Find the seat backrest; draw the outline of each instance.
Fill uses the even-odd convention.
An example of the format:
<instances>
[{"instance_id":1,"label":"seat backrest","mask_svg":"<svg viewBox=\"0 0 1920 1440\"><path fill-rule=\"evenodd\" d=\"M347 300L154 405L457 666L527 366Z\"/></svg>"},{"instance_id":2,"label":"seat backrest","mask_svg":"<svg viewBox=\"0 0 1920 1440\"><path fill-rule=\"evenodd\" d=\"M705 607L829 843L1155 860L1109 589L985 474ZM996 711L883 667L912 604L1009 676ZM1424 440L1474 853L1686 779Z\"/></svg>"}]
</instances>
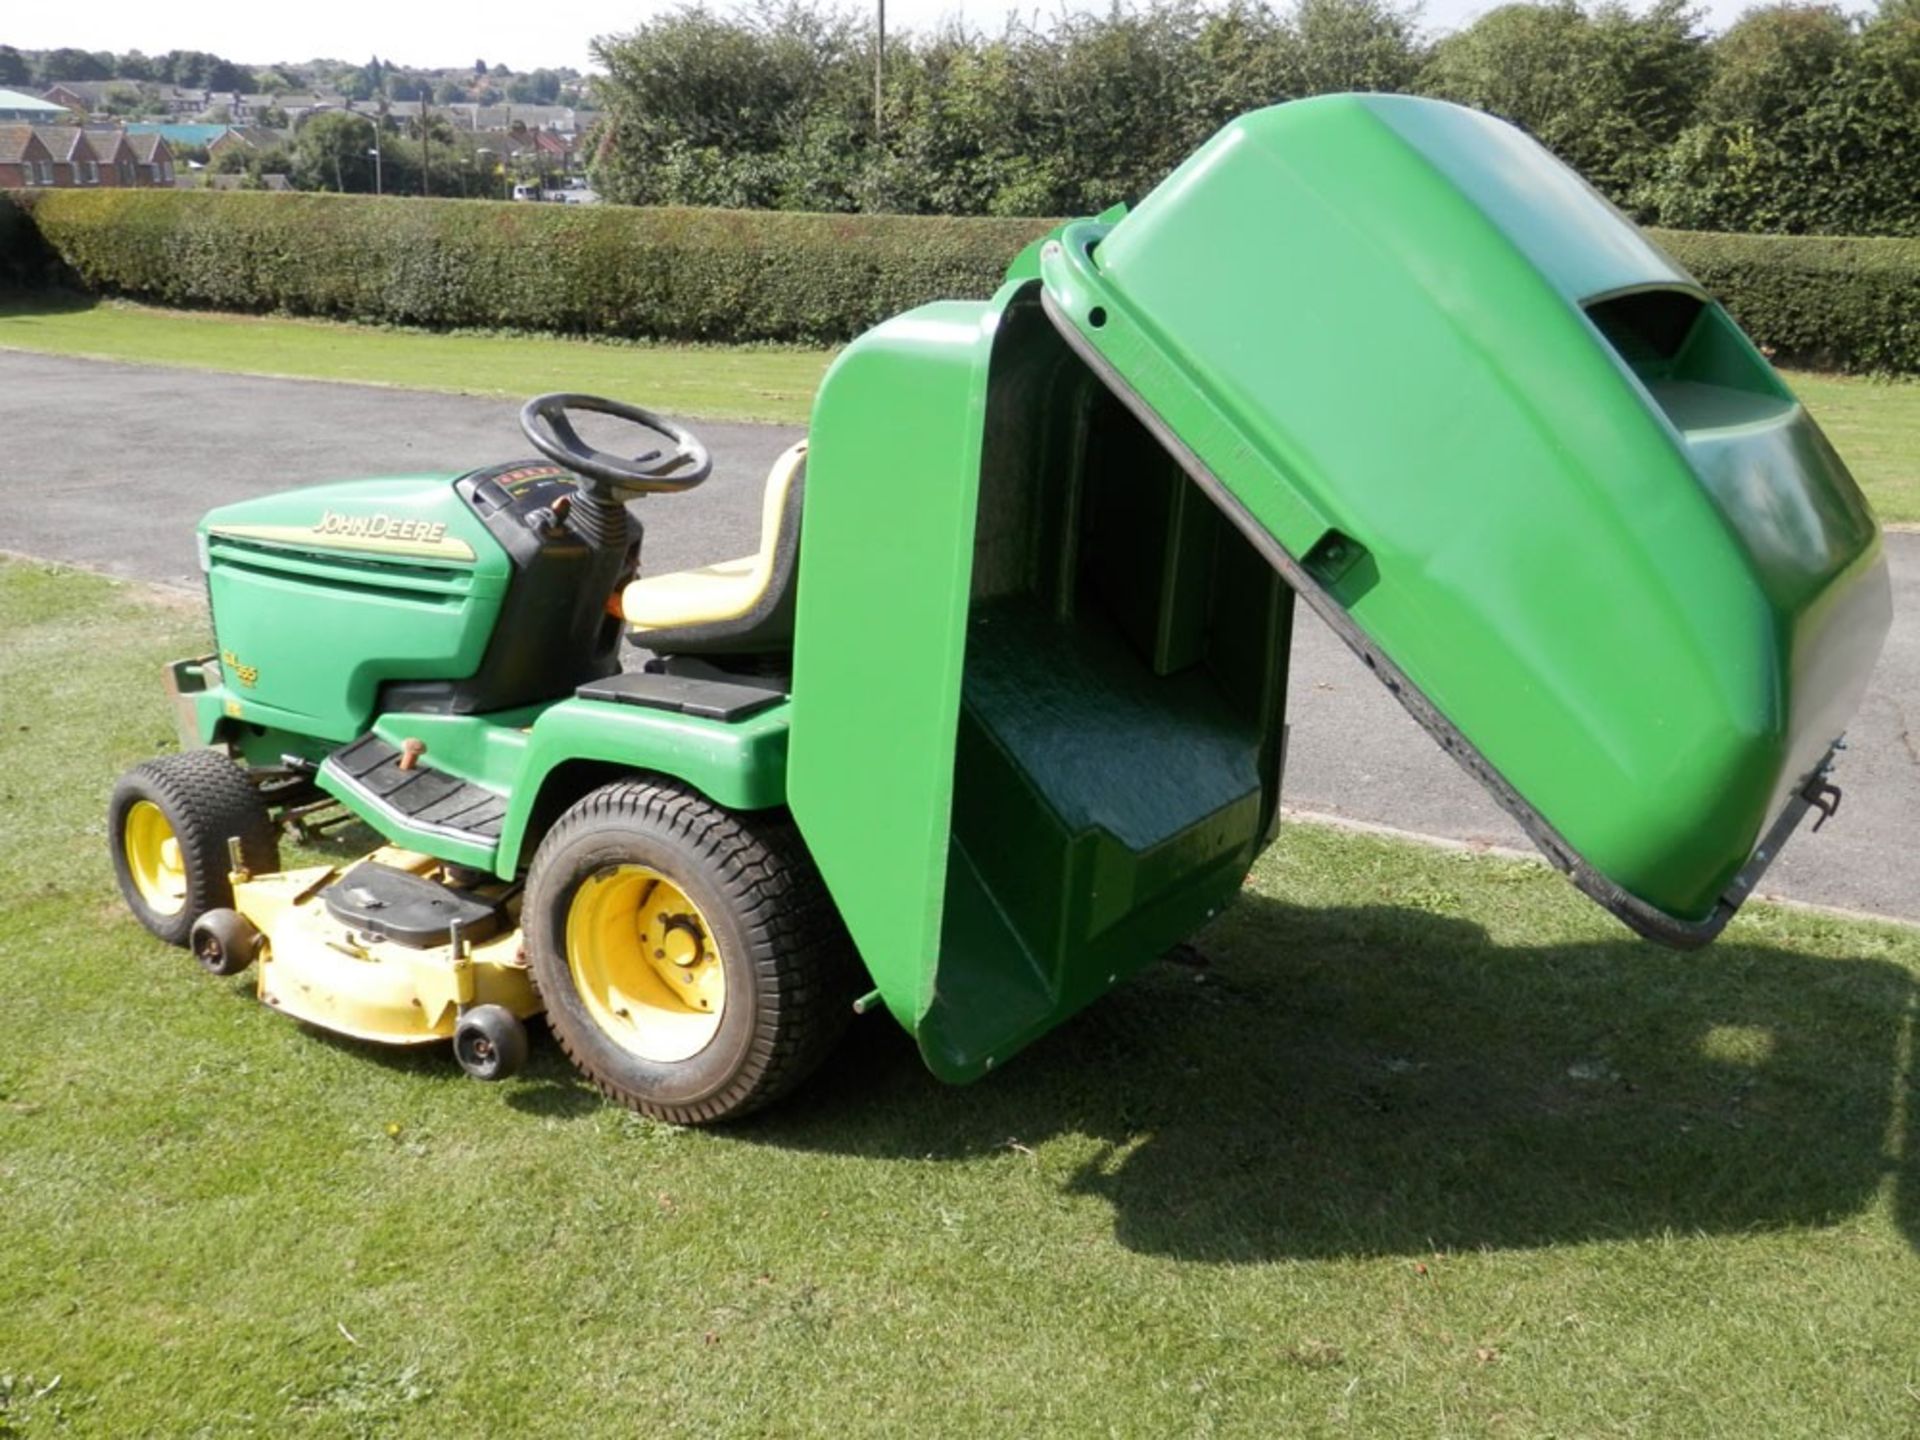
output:
<instances>
[{"instance_id":1,"label":"seat backrest","mask_svg":"<svg viewBox=\"0 0 1920 1440\"><path fill-rule=\"evenodd\" d=\"M635 633L636 642L660 654L745 654L778 652L790 647L793 636L796 584L807 447L804 438L782 454L770 469L763 498L760 549L753 559L751 588L757 592L751 604L736 614L686 625L649 628Z\"/></svg>"}]
</instances>

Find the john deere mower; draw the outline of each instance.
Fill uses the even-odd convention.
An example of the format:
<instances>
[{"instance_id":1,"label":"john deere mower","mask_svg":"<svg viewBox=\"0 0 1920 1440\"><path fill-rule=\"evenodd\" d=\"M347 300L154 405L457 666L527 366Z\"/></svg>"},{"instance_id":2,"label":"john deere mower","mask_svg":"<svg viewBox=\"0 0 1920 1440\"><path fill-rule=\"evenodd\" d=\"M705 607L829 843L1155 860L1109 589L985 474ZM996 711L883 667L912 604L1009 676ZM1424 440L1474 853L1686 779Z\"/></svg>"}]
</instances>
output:
<instances>
[{"instance_id":1,"label":"john deere mower","mask_svg":"<svg viewBox=\"0 0 1920 1440\"><path fill-rule=\"evenodd\" d=\"M542 395L521 416L537 459L467 473L330 484L217 509L198 531L218 652L168 667L188 749L131 769L110 800L112 854L134 915L219 975L256 967L261 999L310 1025L395 1045L444 1041L475 1076L510 1074L537 1012L581 1071L608 1096L674 1122L723 1121L778 1097L816 1065L851 1011L884 1006L944 1080L974 1080L1163 953L1230 902L1279 822L1290 623L1307 603L1583 891L1644 937L1683 948L1714 938L1809 809L1835 806L1827 769L1890 624L1890 594L1877 525L1840 460L1777 373L1693 279L1541 147L1487 116L1416 98L1338 95L1261 111L1232 122L1135 208L1063 225L1017 258L992 299L928 304L876 326L839 355L816 396L809 433L768 476L757 554L681 574L645 574L640 515L707 479L709 454L688 430L636 406L580 395ZM357 816L385 842L353 862L281 870L275 826L321 824ZM638 442L616 454L581 439L580 413L631 425Z\"/></svg>"}]
</instances>

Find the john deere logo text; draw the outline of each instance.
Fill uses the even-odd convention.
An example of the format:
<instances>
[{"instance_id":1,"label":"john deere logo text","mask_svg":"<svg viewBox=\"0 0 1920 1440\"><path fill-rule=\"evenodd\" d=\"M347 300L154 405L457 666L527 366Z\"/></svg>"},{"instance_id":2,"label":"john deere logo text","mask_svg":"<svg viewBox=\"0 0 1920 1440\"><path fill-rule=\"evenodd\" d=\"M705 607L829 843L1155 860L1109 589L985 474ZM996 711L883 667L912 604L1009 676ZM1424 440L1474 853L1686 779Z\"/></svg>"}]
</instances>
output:
<instances>
[{"instance_id":1,"label":"john deere logo text","mask_svg":"<svg viewBox=\"0 0 1920 1440\"><path fill-rule=\"evenodd\" d=\"M327 510L313 529L315 534L435 544L445 539L446 523L393 517L384 514L362 515L349 515Z\"/></svg>"}]
</instances>

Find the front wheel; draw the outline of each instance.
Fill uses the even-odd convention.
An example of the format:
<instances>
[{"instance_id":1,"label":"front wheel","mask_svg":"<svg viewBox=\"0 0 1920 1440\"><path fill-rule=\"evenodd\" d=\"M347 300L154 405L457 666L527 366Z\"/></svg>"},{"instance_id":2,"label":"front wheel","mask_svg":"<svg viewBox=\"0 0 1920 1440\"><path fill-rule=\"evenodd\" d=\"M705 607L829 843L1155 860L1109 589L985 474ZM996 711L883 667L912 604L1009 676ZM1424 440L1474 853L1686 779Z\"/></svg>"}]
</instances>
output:
<instances>
[{"instance_id":1,"label":"front wheel","mask_svg":"<svg viewBox=\"0 0 1920 1440\"><path fill-rule=\"evenodd\" d=\"M651 1116L683 1125L735 1119L787 1093L818 1066L846 1024L855 990L855 967L843 927L799 838L784 817L730 812L671 784L630 780L598 788L565 813L543 841L532 862L522 917L531 970L555 1037L581 1072L607 1096Z\"/></svg>"},{"instance_id":2,"label":"front wheel","mask_svg":"<svg viewBox=\"0 0 1920 1440\"><path fill-rule=\"evenodd\" d=\"M147 929L168 944L187 945L194 922L208 910L233 905L228 841L239 840L243 863L255 874L278 870L278 845L267 809L241 769L215 750L194 750L159 757L129 769L114 787L108 809L108 834L116 878L129 908Z\"/></svg>"}]
</instances>

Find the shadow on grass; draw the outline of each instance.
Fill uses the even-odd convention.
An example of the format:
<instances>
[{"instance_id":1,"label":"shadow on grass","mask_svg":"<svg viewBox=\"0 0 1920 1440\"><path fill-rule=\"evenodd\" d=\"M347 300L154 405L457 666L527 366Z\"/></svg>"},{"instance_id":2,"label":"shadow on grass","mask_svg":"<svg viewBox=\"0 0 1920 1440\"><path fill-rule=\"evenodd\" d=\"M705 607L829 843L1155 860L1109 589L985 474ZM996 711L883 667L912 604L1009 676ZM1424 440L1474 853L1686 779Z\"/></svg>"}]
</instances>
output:
<instances>
[{"instance_id":1,"label":"shadow on grass","mask_svg":"<svg viewBox=\"0 0 1920 1440\"><path fill-rule=\"evenodd\" d=\"M896 1158L958 1160L1074 1134L1092 1140L1092 1156L1050 1181L1111 1204L1119 1241L1138 1251L1212 1262L1406 1254L1828 1224L1872 1205L1897 1160L1913 985L1904 969L1880 959L1825 959L1725 941L1701 955L1676 955L1630 939L1517 950L1493 944L1475 923L1403 909L1302 909L1250 896L1200 938L1208 969L1156 966L977 1086L947 1090L924 1073L908 1039L884 1023L863 1025L816 1085L777 1112L734 1133L761 1144ZM1920 1234L1914 1176L1901 1176L1895 1204L1906 1235Z\"/></svg>"},{"instance_id":2,"label":"shadow on grass","mask_svg":"<svg viewBox=\"0 0 1920 1440\"><path fill-rule=\"evenodd\" d=\"M0 283L0 319L8 318L78 313L93 310L100 302L100 297L67 289L22 287Z\"/></svg>"}]
</instances>

